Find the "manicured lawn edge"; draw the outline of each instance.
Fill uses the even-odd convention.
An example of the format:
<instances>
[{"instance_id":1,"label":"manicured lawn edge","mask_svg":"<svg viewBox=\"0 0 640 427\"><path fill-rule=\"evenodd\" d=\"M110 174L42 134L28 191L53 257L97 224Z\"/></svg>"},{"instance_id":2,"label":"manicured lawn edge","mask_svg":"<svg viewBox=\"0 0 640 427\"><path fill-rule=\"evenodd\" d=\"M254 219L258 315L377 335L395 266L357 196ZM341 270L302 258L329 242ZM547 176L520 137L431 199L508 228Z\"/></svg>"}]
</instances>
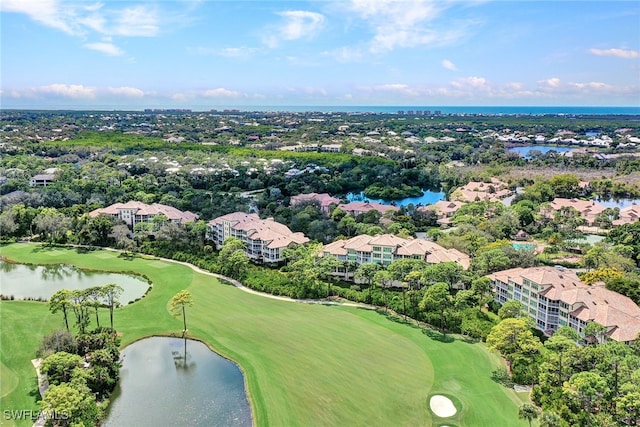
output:
<instances>
[{"instance_id":1,"label":"manicured lawn edge","mask_svg":"<svg viewBox=\"0 0 640 427\"><path fill-rule=\"evenodd\" d=\"M188 315L189 337L204 342L208 348L238 364L243 371L256 425L359 425L373 422L373 418L384 424L404 425L429 424L431 417L425 403L428 395L454 384L469 402L462 405L476 409L460 425L501 425L499 419L511 425L522 425L517 418L517 395L487 380L497 362L495 356L488 354L482 345L455 341L450 344L435 341L418 329L395 323L375 312L349 307L331 307L275 301L246 293L180 266L170 268L153 258L135 260L154 282L153 290L142 300L119 309L115 314L116 329L123 332L122 346L151 335L170 336L181 330L181 321L170 316L166 308L170 297L184 285L193 293L196 304ZM35 250L30 245L12 245L0 248L0 254L16 260L28 259L33 263L71 263L83 268L91 268L93 264L107 265L105 259L109 258L109 272L133 262L98 250L94 255L77 254L73 249L56 248ZM479 413L486 404L472 395L474 391L492 396L487 411L497 402L508 412L489 423L487 416ZM477 358L477 372L470 374L455 366ZM56 316L48 315L52 329L63 321ZM48 313L46 306L34 312ZM152 319L142 325L138 319ZM482 375L475 382L473 375Z\"/></svg>"}]
</instances>

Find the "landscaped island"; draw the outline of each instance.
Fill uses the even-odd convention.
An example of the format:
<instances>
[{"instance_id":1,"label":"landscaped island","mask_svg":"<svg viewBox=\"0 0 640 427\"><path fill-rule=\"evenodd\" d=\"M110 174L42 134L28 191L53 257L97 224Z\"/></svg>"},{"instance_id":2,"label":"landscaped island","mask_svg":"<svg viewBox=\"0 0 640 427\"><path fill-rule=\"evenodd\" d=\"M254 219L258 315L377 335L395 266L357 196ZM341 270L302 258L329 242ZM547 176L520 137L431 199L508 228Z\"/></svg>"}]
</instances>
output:
<instances>
[{"instance_id":1,"label":"landscaped island","mask_svg":"<svg viewBox=\"0 0 640 427\"><path fill-rule=\"evenodd\" d=\"M244 373L255 425L427 425L445 422L449 425L471 426L526 425L516 418L521 399L515 392L499 385L491 379L491 372L500 366L499 360L487 351L483 344L445 337L438 332L401 323L374 311L355 308L301 304L279 301L243 292L186 266L145 257L123 258L114 252L99 250L80 255L76 250L15 243L0 248L0 255L19 262L72 264L82 268L121 271L134 269L152 280L154 288L144 299L119 309L114 318L116 329L122 332L122 346L151 335L180 335L183 323L171 315L168 309L170 298L180 289L189 289L196 304L189 309L189 337L201 340L218 353L238 363ZM38 409L33 397L35 373L30 363L43 335L64 327L62 315L49 313L47 304L27 301L2 301L2 346L0 350L3 378L15 379L12 387L3 388L1 407L12 409ZM436 420L429 408L429 397L437 394L452 395L461 406L453 417Z\"/></svg>"}]
</instances>

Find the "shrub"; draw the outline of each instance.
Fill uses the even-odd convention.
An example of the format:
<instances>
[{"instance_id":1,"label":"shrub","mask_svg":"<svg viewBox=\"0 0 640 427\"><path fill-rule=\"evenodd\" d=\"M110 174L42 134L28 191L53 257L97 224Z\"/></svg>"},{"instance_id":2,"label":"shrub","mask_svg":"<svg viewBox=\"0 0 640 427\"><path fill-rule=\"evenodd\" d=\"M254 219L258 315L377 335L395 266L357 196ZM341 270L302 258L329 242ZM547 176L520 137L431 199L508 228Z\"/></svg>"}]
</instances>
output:
<instances>
[{"instance_id":1,"label":"shrub","mask_svg":"<svg viewBox=\"0 0 640 427\"><path fill-rule=\"evenodd\" d=\"M40 347L37 352L37 356L44 358L56 352L65 352L75 354L78 348L77 343L73 335L69 332L65 330L57 330L51 334L43 337Z\"/></svg>"}]
</instances>

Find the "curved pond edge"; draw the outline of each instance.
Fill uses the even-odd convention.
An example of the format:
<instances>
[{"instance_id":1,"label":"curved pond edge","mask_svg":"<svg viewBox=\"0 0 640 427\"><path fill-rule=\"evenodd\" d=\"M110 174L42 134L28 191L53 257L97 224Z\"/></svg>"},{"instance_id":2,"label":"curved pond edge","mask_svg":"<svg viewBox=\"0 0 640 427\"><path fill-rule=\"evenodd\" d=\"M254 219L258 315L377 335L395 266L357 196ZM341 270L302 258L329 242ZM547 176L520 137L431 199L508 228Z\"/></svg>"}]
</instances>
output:
<instances>
[{"instance_id":1,"label":"curved pond edge","mask_svg":"<svg viewBox=\"0 0 640 427\"><path fill-rule=\"evenodd\" d=\"M64 266L69 266L83 272L111 274L120 274L134 276L143 280L149 285L143 295L129 302L124 305L129 305L139 301L152 291L154 285L150 278L143 274L133 271L106 270L102 269L88 269L79 267L73 264L57 263L39 263L19 262L11 259L4 256L0 255L0 261L10 264L19 265L39 267L43 267L59 265ZM22 300L29 301L48 302L48 299L44 298L22 298ZM8 299L9 296L0 294L1 299ZM61 247L64 249L68 249L68 247Z\"/></svg>"},{"instance_id":2,"label":"curved pond edge","mask_svg":"<svg viewBox=\"0 0 640 427\"><path fill-rule=\"evenodd\" d=\"M149 338L171 338L186 339L198 342L204 345L213 353L237 366L242 374L245 394L249 405L251 416L251 422L253 426L256 426L255 408L252 402L252 396L247 378L247 373L241 364L230 357L221 353L213 347L213 346L203 339L198 337L182 336L182 334L176 334L173 333L169 334L153 334L136 338L119 349L120 353L126 348L134 344ZM108 404L106 413L108 414L111 404L111 395L109 398L109 406Z\"/></svg>"},{"instance_id":3,"label":"curved pond edge","mask_svg":"<svg viewBox=\"0 0 640 427\"><path fill-rule=\"evenodd\" d=\"M234 286L242 291L262 297L286 302L321 305L354 307L376 311L378 307L366 304L336 301L298 299L261 292L248 288L238 281L229 277L216 273L210 272L187 262L141 253L134 253L132 257L144 260L155 260L178 264L192 269L194 272L216 278L221 284ZM251 364L246 361L240 362L241 357L233 358L235 352L220 343L222 350L218 350L211 344L205 340L196 336L187 336L186 338L201 342L211 351L223 358L237 365L242 373L247 397L251 411L252 424L256 426L257 415L256 406L266 409L265 405L258 389L253 391L250 378L254 380L255 388L258 388L258 382L254 379L255 375L251 371ZM58 245L53 248L68 250L80 248L95 250L102 250L120 253L125 251L108 247L85 247L77 245ZM182 334L176 333L167 334L157 333L138 337L119 349L120 351L132 343L137 342L146 338L157 337L182 338ZM23 244L39 246L45 246L39 242L16 242L12 244ZM101 270L106 273L120 273L115 270ZM54 265L57 263L43 264L34 264L29 265ZM264 422L268 423L268 417L265 412ZM145 275L136 274L143 277L149 281ZM255 401L262 402L256 405ZM225 350L226 354L220 352ZM248 366L243 366L245 362Z\"/></svg>"}]
</instances>

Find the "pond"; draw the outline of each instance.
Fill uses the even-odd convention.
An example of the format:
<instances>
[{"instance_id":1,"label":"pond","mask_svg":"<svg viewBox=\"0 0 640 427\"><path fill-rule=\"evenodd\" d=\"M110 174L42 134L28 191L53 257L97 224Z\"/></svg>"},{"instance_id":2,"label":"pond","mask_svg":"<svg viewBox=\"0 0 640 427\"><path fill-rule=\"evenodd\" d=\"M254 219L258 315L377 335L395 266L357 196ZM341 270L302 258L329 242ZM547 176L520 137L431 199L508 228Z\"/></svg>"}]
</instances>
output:
<instances>
[{"instance_id":1,"label":"pond","mask_svg":"<svg viewBox=\"0 0 640 427\"><path fill-rule=\"evenodd\" d=\"M48 299L57 291L61 289L75 290L115 283L122 286L124 290L119 300L123 305L143 296L151 285L143 278L132 274L113 273L82 270L70 265L56 264L43 266L11 263L0 260L0 294L7 296L13 296L17 299L31 298L35 299L39 298Z\"/></svg>"},{"instance_id":2,"label":"pond","mask_svg":"<svg viewBox=\"0 0 640 427\"><path fill-rule=\"evenodd\" d=\"M112 396L108 414L102 425L107 427L134 426L138 427L155 426L252 426L251 410L245 392L243 374L236 364L216 354L201 342L179 338L153 337L133 343L122 351L123 360L120 382Z\"/></svg>"},{"instance_id":3,"label":"pond","mask_svg":"<svg viewBox=\"0 0 640 427\"><path fill-rule=\"evenodd\" d=\"M411 204L415 206L419 204L424 205L428 205L433 204L441 200L445 200L445 193L441 191L427 190L423 190L423 194L421 196L413 197L408 197L403 199L393 200L386 200L369 198L364 195L364 192L356 193L349 193L345 196L349 202L360 201L366 201L390 205L391 204L401 207Z\"/></svg>"},{"instance_id":4,"label":"pond","mask_svg":"<svg viewBox=\"0 0 640 427\"><path fill-rule=\"evenodd\" d=\"M596 198L592 199L606 207L611 208L615 208L617 207L621 209L631 206L634 204L640 204L640 199L622 198L612 198L604 199Z\"/></svg>"},{"instance_id":5,"label":"pond","mask_svg":"<svg viewBox=\"0 0 640 427\"><path fill-rule=\"evenodd\" d=\"M557 153L566 153L574 149L571 147L546 146L542 145L526 145L524 146L515 146L508 149L507 151L516 153L525 159L531 159L531 151L537 151L543 154L545 154L551 151L555 151Z\"/></svg>"}]
</instances>

